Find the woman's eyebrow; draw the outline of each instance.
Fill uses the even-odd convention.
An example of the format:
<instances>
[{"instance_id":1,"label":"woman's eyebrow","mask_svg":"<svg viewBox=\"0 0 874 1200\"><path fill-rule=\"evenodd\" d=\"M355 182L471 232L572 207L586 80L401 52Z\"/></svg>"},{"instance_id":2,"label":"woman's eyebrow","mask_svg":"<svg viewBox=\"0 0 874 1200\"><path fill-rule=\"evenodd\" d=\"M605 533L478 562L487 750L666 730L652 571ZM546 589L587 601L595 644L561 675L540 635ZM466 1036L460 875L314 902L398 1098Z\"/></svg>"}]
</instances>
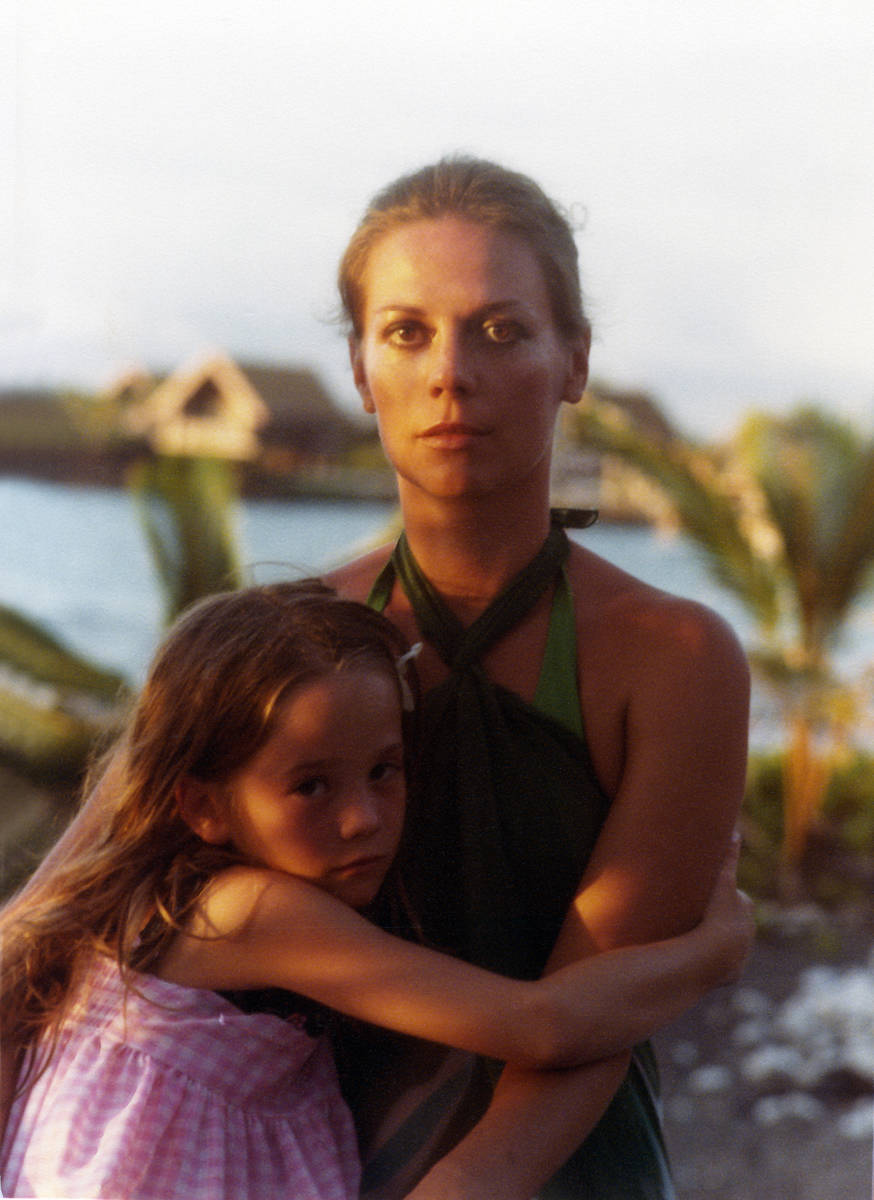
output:
<instances>
[{"instance_id":1,"label":"woman's eyebrow","mask_svg":"<svg viewBox=\"0 0 874 1200\"><path fill-rule=\"evenodd\" d=\"M487 316L495 312L513 309L528 310L524 301L514 297L487 302L474 308L469 315L473 318L480 316ZM419 305L400 301L383 304L373 311L378 315L394 312L398 312L416 316L424 316L427 310Z\"/></svg>"}]
</instances>

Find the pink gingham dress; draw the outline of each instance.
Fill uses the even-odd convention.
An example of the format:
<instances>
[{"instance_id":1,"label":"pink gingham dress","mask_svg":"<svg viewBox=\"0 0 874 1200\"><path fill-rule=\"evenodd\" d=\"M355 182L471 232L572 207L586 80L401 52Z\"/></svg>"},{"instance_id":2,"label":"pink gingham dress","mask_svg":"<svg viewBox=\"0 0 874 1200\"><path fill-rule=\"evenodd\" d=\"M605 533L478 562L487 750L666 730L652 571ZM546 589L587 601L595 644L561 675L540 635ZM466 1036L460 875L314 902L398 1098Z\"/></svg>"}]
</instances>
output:
<instances>
[{"instance_id":1,"label":"pink gingham dress","mask_svg":"<svg viewBox=\"0 0 874 1200\"><path fill-rule=\"evenodd\" d=\"M136 991L126 990L115 963L99 958L66 1023L58 1053L50 1068L12 1108L0 1156L2 1195L131 1200L357 1200L359 1167L352 1119L341 1097L329 1044L324 1037L313 1038L293 1022L268 1014L245 1014L215 992L182 987L142 973L134 976Z\"/></svg>"}]
</instances>

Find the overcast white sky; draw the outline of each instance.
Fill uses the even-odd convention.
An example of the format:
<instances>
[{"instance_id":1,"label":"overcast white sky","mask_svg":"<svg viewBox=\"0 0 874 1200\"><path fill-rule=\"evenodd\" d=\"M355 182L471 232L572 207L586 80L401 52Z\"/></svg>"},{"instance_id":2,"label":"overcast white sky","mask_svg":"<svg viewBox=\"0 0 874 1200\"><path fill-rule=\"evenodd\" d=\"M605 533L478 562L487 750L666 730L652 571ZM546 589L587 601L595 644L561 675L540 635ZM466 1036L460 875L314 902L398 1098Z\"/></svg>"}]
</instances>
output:
<instances>
[{"instance_id":1,"label":"overcast white sky","mask_svg":"<svg viewBox=\"0 0 874 1200\"><path fill-rule=\"evenodd\" d=\"M874 426L874 7L869 0L662 0L444 0L430 5L364 0L136 0L0 0L0 383L47 381L99 385L132 360L165 368L213 346L242 356L314 365L340 400L353 400L342 340L329 323L336 260L370 193L399 173L455 149L484 154L534 175L557 200L586 216L579 242L595 339L592 374L611 382L648 387L688 432L718 436L752 406L778 408L810 398Z\"/></svg>"}]
</instances>

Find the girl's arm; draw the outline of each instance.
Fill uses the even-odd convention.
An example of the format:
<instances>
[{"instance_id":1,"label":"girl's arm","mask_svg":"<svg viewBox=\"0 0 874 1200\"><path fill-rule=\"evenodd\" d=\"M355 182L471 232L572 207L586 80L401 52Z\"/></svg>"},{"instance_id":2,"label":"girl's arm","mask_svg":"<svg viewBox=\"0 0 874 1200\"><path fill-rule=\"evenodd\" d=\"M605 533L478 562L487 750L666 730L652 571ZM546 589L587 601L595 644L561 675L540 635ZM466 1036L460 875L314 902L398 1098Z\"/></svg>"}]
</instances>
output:
<instances>
[{"instance_id":1,"label":"girl's arm","mask_svg":"<svg viewBox=\"0 0 874 1200\"><path fill-rule=\"evenodd\" d=\"M298 992L355 1018L501 1060L538 1068L571 1066L619 1052L641 1040L694 1003L704 990L736 975L750 942L749 902L735 889L736 852L728 857L704 920L691 932L647 946L619 949L565 966L539 981L518 981L499 976L388 934L321 889L290 876L256 868L231 868L210 886L191 932L180 934L157 971L162 977L188 986L231 989L277 986Z\"/></svg>"}]
</instances>

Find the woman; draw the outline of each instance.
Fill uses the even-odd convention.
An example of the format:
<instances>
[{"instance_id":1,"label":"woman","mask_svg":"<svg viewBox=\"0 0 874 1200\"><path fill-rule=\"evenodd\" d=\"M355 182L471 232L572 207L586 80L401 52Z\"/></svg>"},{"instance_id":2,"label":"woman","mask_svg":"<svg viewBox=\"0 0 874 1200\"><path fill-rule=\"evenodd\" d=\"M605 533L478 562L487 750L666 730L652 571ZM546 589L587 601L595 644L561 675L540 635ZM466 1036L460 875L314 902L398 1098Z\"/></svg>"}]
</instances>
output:
<instances>
[{"instance_id":1,"label":"woman","mask_svg":"<svg viewBox=\"0 0 874 1200\"><path fill-rule=\"evenodd\" d=\"M658 940L697 925L724 857L739 808L745 773L748 679L744 656L726 624L702 606L657 592L567 539L549 518L549 473L553 427L562 404L578 400L587 378L589 330L582 308L573 235L566 221L532 181L488 163L456 159L399 180L377 197L348 248L340 273L355 381L397 474L406 535L395 554L387 547L336 572L331 582L344 594L384 609L410 641L425 641L419 664L427 695L419 780L425 799L411 806L404 873L431 941L503 973L530 977L609 947ZM348 1091L367 1159L364 1195L375 1200L522 1200L665 1200L673 1194L659 1130L654 1062L647 1047L575 1070L540 1072L512 1069L483 1072L424 1043L346 1047ZM69 853L101 822L100 794L113 786L112 770L48 862ZM43 870L16 901L24 906L38 901Z\"/></svg>"},{"instance_id":2,"label":"woman","mask_svg":"<svg viewBox=\"0 0 874 1200\"><path fill-rule=\"evenodd\" d=\"M736 820L744 785L749 687L746 661L733 634L712 611L649 587L574 543L550 520L549 487L552 432L562 404L577 402L586 384L590 336L580 297L576 249L569 224L533 181L485 161L446 160L395 182L374 200L347 250L339 274L355 382L397 476L405 532L396 551L386 547L336 572L331 581L345 594L381 607L410 639L426 642L419 664L428 699L423 743L431 749L419 775L425 798L411 815L407 867L430 939L493 969L528 976L609 947L664 938L698 922ZM418 1161L416 1139L439 1108L437 1153L455 1144L410 1194L416 1200L519 1200L579 1197L628 1200L673 1196L658 1120L657 1075L649 1048L567 1072L504 1071L490 1098L453 1103L464 1079L453 1067L416 1066L412 1048L399 1049L395 1069L350 1090L366 1139L369 1101L412 1082L428 1102L392 1098L391 1137L375 1134L369 1178L374 1197L402 1195L397 1164Z\"/></svg>"}]
</instances>

